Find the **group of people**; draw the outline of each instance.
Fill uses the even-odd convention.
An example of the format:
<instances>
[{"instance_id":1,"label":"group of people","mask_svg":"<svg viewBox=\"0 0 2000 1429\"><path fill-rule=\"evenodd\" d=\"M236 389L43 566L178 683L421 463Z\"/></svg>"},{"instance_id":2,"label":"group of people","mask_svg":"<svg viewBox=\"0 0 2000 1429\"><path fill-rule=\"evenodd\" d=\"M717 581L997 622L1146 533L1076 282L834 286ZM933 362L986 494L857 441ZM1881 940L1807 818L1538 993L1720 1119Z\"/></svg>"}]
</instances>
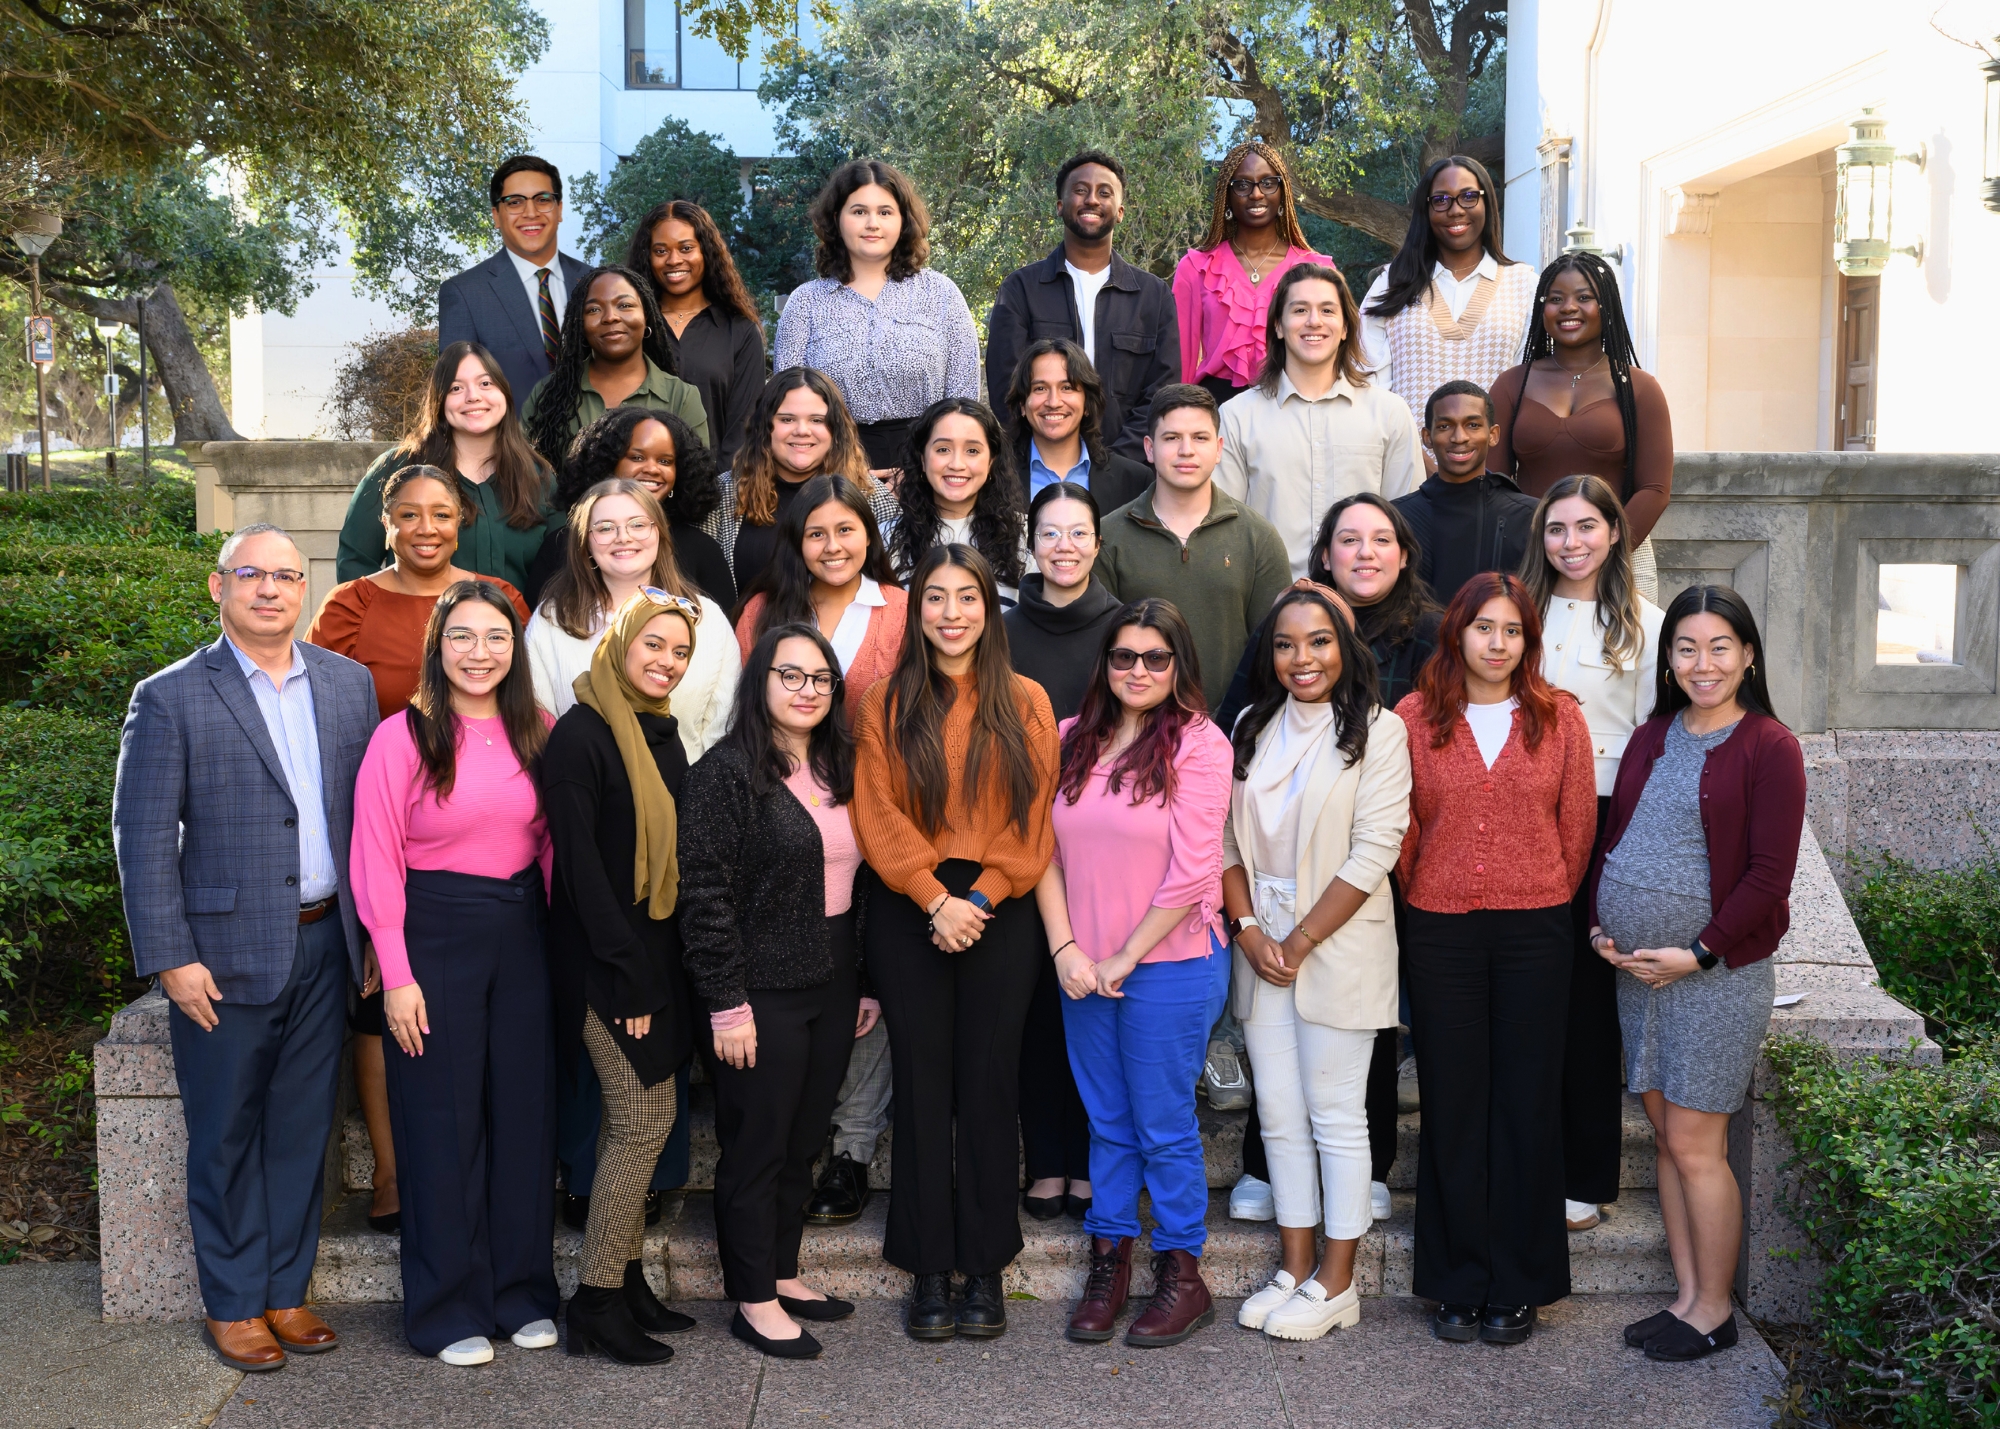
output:
<instances>
[{"instance_id":1,"label":"group of people","mask_svg":"<svg viewBox=\"0 0 2000 1429\"><path fill-rule=\"evenodd\" d=\"M768 377L761 326L714 221L678 199L642 219L624 264L588 269L557 252L561 178L540 158L509 159L491 185L502 252L441 290L439 357L416 429L358 479L330 591L299 641L306 562L276 527L234 532L209 579L222 638L138 685L124 731L114 821L136 969L161 980L189 1129L189 1207L211 1340L227 1363L256 1371L339 1342L306 1304L344 1021L377 1165L370 1223L400 1233L407 1340L452 1365L487 1362L495 1336L544 1347L654 1364L694 1321L658 1300L640 1254L659 1191L684 1183L688 1082L697 1062L716 1099L716 1233L735 1336L774 1357L819 1354L809 1326L853 1311L800 1276L803 1227L859 1217L878 1138L894 1120L885 1260L914 1277L905 1326L916 1339L1001 1335L1021 1217L1080 1216L1091 1265L1069 1336L1108 1340L1125 1312L1146 1193L1154 1285L1127 1343L1178 1344L1215 1317L1201 1269L1209 1200L1195 1096L1218 1042L1246 1056L1255 1099L1233 1208L1278 1223L1279 1264L1236 1316L1246 1330L1302 1341L1357 1322L1356 1245L1388 1208L1401 1028L1411 1035L1423 1102L1414 1277L1442 1339L1517 1343L1569 1288L1567 1237L1618 1195L1620 1084L1643 1097L1658 1136L1661 1204L1681 1292L1625 1338L1655 1359L1688 1360L1730 1345L1740 1209L1724 1143L1763 1037L1804 810L1803 759L1769 702L1755 617L1734 591L1698 585L1658 607L1647 535L1670 495L1671 437L1658 384L1635 366L1610 268L1567 254L1535 280L1501 253L1491 177L1463 156L1434 163L1413 194L1409 239L1364 299L1305 240L1281 155L1252 142L1222 163L1209 235L1167 284L1116 256L1125 174L1112 155L1079 153L1056 176L1062 246L1002 284L983 361L964 298L927 263L925 207L906 176L874 159L841 167L813 207L820 277L785 301ZM585 1231L579 1291L561 1304L549 1234L559 1216Z\"/></svg>"}]
</instances>

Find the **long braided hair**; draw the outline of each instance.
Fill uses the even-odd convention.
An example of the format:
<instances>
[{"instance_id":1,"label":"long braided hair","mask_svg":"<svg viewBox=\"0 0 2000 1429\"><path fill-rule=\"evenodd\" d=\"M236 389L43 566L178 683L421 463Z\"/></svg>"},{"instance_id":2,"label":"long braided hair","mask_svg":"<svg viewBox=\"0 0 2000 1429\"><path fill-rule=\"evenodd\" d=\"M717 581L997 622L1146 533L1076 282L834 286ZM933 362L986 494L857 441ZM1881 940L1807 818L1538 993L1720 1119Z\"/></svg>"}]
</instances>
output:
<instances>
[{"instance_id":1,"label":"long braided hair","mask_svg":"<svg viewBox=\"0 0 2000 1429\"><path fill-rule=\"evenodd\" d=\"M554 469L561 470L577 423L577 406L583 380L592 355L584 334L584 312L593 284L602 277L616 277L630 286L639 299L646 323L641 348L649 362L670 375L680 375L665 322L654 296L651 280L622 265L604 265L591 269L571 291L561 330L558 354L550 374L536 389L541 394L529 432L530 441Z\"/></svg>"},{"instance_id":2,"label":"long braided hair","mask_svg":"<svg viewBox=\"0 0 2000 1429\"><path fill-rule=\"evenodd\" d=\"M1255 154L1263 158L1283 181L1278 227L1291 246L1310 251L1311 246L1302 229L1295 204L1295 182L1284 159L1276 148L1261 139L1253 139L1235 147L1223 159L1214 186L1211 222L1206 235L1197 246L1205 251L1214 249L1235 237L1236 223L1229 210L1228 188L1249 155Z\"/></svg>"},{"instance_id":3,"label":"long braided hair","mask_svg":"<svg viewBox=\"0 0 2000 1429\"><path fill-rule=\"evenodd\" d=\"M1621 501L1630 500L1636 465L1637 441L1636 399L1630 371L1637 366L1634 341L1629 331L1614 270L1597 254L1579 251L1560 254L1540 275L1522 354L1528 369L1537 358L1553 358L1554 344L1542 314L1554 279L1564 272L1577 272L1591 288L1601 313L1601 345L1606 355L1623 426L1624 444L1622 489L1618 494ZM1516 430L1527 377L1524 370L1508 429Z\"/></svg>"}]
</instances>

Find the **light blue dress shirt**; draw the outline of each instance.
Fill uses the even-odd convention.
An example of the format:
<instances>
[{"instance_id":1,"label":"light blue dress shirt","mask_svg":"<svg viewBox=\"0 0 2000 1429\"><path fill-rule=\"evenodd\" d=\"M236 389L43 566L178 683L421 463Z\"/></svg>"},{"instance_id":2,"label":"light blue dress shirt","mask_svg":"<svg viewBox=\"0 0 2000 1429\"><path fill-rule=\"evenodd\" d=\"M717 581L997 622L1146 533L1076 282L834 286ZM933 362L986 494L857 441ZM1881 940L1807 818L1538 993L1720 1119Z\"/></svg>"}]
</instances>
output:
<instances>
[{"instance_id":1,"label":"light blue dress shirt","mask_svg":"<svg viewBox=\"0 0 2000 1429\"><path fill-rule=\"evenodd\" d=\"M224 637L250 685L284 771L297 813L300 861L299 899L302 905L316 902L338 893L338 876L330 842L323 796L322 770L313 699L306 663L295 641L292 650L292 666L279 687L259 665Z\"/></svg>"},{"instance_id":2,"label":"light blue dress shirt","mask_svg":"<svg viewBox=\"0 0 2000 1429\"><path fill-rule=\"evenodd\" d=\"M1031 440L1029 465L1030 501L1044 488L1059 481L1070 481L1089 489L1090 457L1087 449L1081 451L1078 464L1066 473L1058 473L1044 463L1037 446Z\"/></svg>"}]
</instances>

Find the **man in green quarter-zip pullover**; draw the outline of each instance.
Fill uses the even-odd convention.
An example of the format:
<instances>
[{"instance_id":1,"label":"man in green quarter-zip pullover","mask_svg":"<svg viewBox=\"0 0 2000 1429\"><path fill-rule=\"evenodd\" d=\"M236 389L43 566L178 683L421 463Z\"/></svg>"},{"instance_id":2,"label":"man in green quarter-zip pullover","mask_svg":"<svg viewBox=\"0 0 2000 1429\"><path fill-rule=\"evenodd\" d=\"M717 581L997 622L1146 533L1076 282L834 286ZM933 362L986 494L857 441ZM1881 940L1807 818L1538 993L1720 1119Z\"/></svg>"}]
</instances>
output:
<instances>
[{"instance_id":1,"label":"man in green quarter-zip pullover","mask_svg":"<svg viewBox=\"0 0 2000 1429\"><path fill-rule=\"evenodd\" d=\"M1103 518L1095 575L1121 602L1156 596L1172 602L1188 622L1199 657L1202 688L1211 711L1219 705L1249 641L1274 602L1291 585L1290 561L1280 534L1268 521L1214 486L1212 477L1221 455L1218 407L1213 397L1201 387L1177 383L1154 391L1145 449L1156 476L1148 491Z\"/></svg>"}]
</instances>

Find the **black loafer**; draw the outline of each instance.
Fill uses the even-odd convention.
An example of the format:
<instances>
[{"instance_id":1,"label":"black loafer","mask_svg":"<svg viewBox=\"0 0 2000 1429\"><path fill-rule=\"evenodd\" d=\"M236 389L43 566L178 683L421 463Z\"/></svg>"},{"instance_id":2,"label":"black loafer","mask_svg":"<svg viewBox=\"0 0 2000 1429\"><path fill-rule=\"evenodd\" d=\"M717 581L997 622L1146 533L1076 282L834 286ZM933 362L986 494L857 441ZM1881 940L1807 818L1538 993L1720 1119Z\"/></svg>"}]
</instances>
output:
<instances>
[{"instance_id":1,"label":"black loafer","mask_svg":"<svg viewBox=\"0 0 2000 1429\"><path fill-rule=\"evenodd\" d=\"M805 1217L808 1224L823 1225L845 1224L859 1218L868 1203L867 1168L844 1154L837 1154L829 1161L808 1204Z\"/></svg>"},{"instance_id":2,"label":"black loafer","mask_svg":"<svg viewBox=\"0 0 2000 1429\"><path fill-rule=\"evenodd\" d=\"M1676 1319L1667 1309L1629 1325L1624 1329L1623 1338L1626 1346L1635 1349L1643 1349L1649 1340L1665 1332Z\"/></svg>"},{"instance_id":3,"label":"black loafer","mask_svg":"<svg viewBox=\"0 0 2000 1429\"><path fill-rule=\"evenodd\" d=\"M1442 1304L1433 1316L1433 1331L1436 1338L1456 1342L1470 1342L1479 1337L1481 1312L1479 1307L1465 1304Z\"/></svg>"},{"instance_id":4,"label":"black loafer","mask_svg":"<svg viewBox=\"0 0 2000 1429\"><path fill-rule=\"evenodd\" d=\"M951 1276L947 1273L935 1274L921 1274L916 1277L914 1292L906 1316L906 1330L911 1338L919 1340L942 1340L954 1338L957 1324L951 1300Z\"/></svg>"},{"instance_id":5,"label":"black loafer","mask_svg":"<svg viewBox=\"0 0 2000 1429\"><path fill-rule=\"evenodd\" d=\"M1064 1199L1064 1206L1067 1214L1073 1219L1082 1220L1091 1209L1093 1197L1081 1197L1066 1193Z\"/></svg>"},{"instance_id":6,"label":"black loafer","mask_svg":"<svg viewBox=\"0 0 2000 1429\"><path fill-rule=\"evenodd\" d=\"M1489 1305L1481 1312L1478 1335L1479 1339L1490 1344L1519 1344L1529 1338L1537 1319L1537 1309L1533 1306L1514 1307Z\"/></svg>"},{"instance_id":7,"label":"black loafer","mask_svg":"<svg viewBox=\"0 0 2000 1429\"><path fill-rule=\"evenodd\" d=\"M831 1322L846 1318L854 1313L855 1305L851 1302L831 1296L816 1300L800 1299L780 1294L777 1298L782 1308L794 1319L818 1322Z\"/></svg>"},{"instance_id":8,"label":"black loafer","mask_svg":"<svg viewBox=\"0 0 2000 1429\"><path fill-rule=\"evenodd\" d=\"M995 1338L1005 1333L1006 1317L1002 1278L999 1274L968 1276L963 1283L961 1295L956 1307L956 1330L959 1335L976 1338Z\"/></svg>"},{"instance_id":9,"label":"black loafer","mask_svg":"<svg viewBox=\"0 0 2000 1429\"><path fill-rule=\"evenodd\" d=\"M663 1192L649 1188L644 1199L644 1226L649 1227L657 1226L661 1219L663 1207Z\"/></svg>"},{"instance_id":10,"label":"black loafer","mask_svg":"<svg viewBox=\"0 0 2000 1429\"><path fill-rule=\"evenodd\" d=\"M369 1213L367 1219L370 1228L378 1233L389 1234L400 1234L400 1211L395 1211L380 1215Z\"/></svg>"},{"instance_id":11,"label":"black loafer","mask_svg":"<svg viewBox=\"0 0 2000 1429\"><path fill-rule=\"evenodd\" d=\"M1649 1360L1674 1363L1692 1361L1733 1346L1738 1342L1738 1328L1733 1314L1714 1331L1704 1334L1686 1322L1677 1319L1645 1344L1645 1354Z\"/></svg>"},{"instance_id":12,"label":"black loafer","mask_svg":"<svg viewBox=\"0 0 2000 1429\"><path fill-rule=\"evenodd\" d=\"M589 1205L589 1198L576 1196L565 1191L562 1195L561 1218L564 1225L577 1230L585 1230L587 1225Z\"/></svg>"},{"instance_id":13,"label":"black loafer","mask_svg":"<svg viewBox=\"0 0 2000 1429\"><path fill-rule=\"evenodd\" d=\"M1022 1206L1029 1216L1039 1221L1049 1221L1059 1218L1064 1214L1066 1198L1062 1193L1051 1197L1028 1196L1024 1194L1022 1198Z\"/></svg>"},{"instance_id":14,"label":"black loafer","mask_svg":"<svg viewBox=\"0 0 2000 1429\"><path fill-rule=\"evenodd\" d=\"M770 1357L801 1360L817 1358L822 1349L821 1344L803 1329L796 1338L783 1340L768 1339L750 1325L739 1306L735 1312L729 1327L731 1335Z\"/></svg>"}]
</instances>

